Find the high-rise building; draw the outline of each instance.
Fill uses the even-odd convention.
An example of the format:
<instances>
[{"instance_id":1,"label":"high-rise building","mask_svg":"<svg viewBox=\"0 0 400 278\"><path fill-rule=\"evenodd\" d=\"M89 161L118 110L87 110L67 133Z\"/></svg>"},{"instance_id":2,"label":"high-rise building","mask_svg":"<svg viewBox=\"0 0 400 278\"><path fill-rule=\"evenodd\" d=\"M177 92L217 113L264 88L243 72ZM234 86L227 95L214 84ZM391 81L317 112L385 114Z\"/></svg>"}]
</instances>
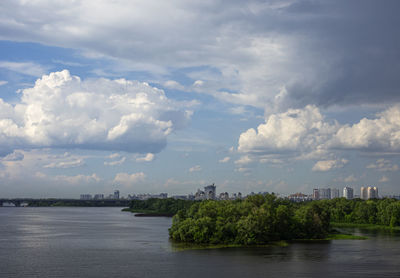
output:
<instances>
[{"instance_id":1,"label":"high-rise building","mask_svg":"<svg viewBox=\"0 0 400 278\"><path fill-rule=\"evenodd\" d=\"M339 189L334 188L332 189L331 190L331 199L338 198L340 197L340 193Z\"/></svg>"},{"instance_id":2,"label":"high-rise building","mask_svg":"<svg viewBox=\"0 0 400 278\"><path fill-rule=\"evenodd\" d=\"M376 187L368 187L367 190L367 195L368 199L378 198L378 188Z\"/></svg>"},{"instance_id":3,"label":"high-rise building","mask_svg":"<svg viewBox=\"0 0 400 278\"><path fill-rule=\"evenodd\" d=\"M120 198L120 194L119 190L115 190L114 192L113 199L119 199Z\"/></svg>"},{"instance_id":4,"label":"high-rise building","mask_svg":"<svg viewBox=\"0 0 400 278\"><path fill-rule=\"evenodd\" d=\"M368 199L367 188L363 186L362 186L360 190L360 197L361 199L366 200Z\"/></svg>"},{"instance_id":5,"label":"high-rise building","mask_svg":"<svg viewBox=\"0 0 400 278\"><path fill-rule=\"evenodd\" d=\"M320 189L313 189L313 200L319 200L320 199L319 190Z\"/></svg>"},{"instance_id":6,"label":"high-rise building","mask_svg":"<svg viewBox=\"0 0 400 278\"><path fill-rule=\"evenodd\" d=\"M204 188L205 197L206 199L210 199L212 200L216 199L216 188L215 184L211 184L213 185L209 185L205 187Z\"/></svg>"},{"instance_id":7,"label":"high-rise building","mask_svg":"<svg viewBox=\"0 0 400 278\"><path fill-rule=\"evenodd\" d=\"M360 198L364 200L373 199L373 198L377 198L379 197L378 193L378 189L379 188L370 186L368 187L361 187L361 194Z\"/></svg>"},{"instance_id":8,"label":"high-rise building","mask_svg":"<svg viewBox=\"0 0 400 278\"><path fill-rule=\"evenodd\" d=\"M81 194L80 197L81 200L91 200L92 199L92 195L90 194Z\"/></svg>"},{"instance_id":9,"label":"high-rise building","mask_svg":"<svg viewBox=\"0 0 400 278\"><path fill-rule=\"evenodd\" d=\"M331 189L329 188L320 188L319 191L319 198L322 199L331 199Z\"/></svg>"},{"instance_id":10,"label":"high-rise building","mask_svg":"<svg viewBox=\"0 0 400 278\"><path fill-rule=\"evenodd\" d=\"M94 200L103 200L104 198L104 194L95 194L94 196Z\"/></svg>"},{"instance_id":11,"label":"high-rise building","mask_svg":"<svg viewBox=\"0 0 400 278\"><path fill-rule=\"evenodd\" d=\"M353 199L354 197L354 192L353 188L348 187L344 187L343 192L343 197L347 199Z\"/></svg>"}]
</instances>

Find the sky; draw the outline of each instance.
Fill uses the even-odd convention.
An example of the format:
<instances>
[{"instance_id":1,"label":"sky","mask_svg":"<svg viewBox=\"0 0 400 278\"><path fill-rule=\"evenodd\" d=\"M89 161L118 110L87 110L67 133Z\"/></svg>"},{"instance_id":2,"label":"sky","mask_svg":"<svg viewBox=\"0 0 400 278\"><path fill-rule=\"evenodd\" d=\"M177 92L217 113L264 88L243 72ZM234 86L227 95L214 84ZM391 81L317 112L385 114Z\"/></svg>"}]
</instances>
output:
<instances>
[{"instance_id":1,"label":"sky","mask_svg":"<svg viewBox=\"0 0 400 278\"><path fill-rule=\"evenodd\" d=\"M244 1L204 0L200 1L78 0L51 1L2 0L0 4L0 197L79 198L80 193L109 194L119 188L121 195L149 193L187 194L214 182L218 192L275 192L283 195L298 192L310 194L313 188L334 188L353 187L358 195L360 186L378 186L380 195L400 195L400 70L399 1L340 1L254 0Z\"/></svg>"}]
</instances>

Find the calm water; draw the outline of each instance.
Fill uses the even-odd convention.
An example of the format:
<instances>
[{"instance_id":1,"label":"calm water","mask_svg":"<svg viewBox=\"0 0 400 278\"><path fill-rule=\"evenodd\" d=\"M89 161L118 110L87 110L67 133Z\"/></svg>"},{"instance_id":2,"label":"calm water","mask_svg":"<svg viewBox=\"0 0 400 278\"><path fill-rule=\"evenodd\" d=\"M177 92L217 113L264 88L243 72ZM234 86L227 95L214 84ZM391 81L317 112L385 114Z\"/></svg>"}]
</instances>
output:
<instances>
[{"instance_id":1,"label":"calm water","mask_svg":"<svg viewBox=\"0 0 400 278\"><path fill-rule=\"evenodd\" d=\"M120 208L0 208L0 277L222 277L400 277L400 235L391 235L385 232L369 234L370 240L339 240L321 243L298 243L283 247L255 248L236 248L204 250L175 251L168 239L168 228L171 222L171 218L147 218L135 217L131 214L120 212Z\"/></svg>"}]
</instances>

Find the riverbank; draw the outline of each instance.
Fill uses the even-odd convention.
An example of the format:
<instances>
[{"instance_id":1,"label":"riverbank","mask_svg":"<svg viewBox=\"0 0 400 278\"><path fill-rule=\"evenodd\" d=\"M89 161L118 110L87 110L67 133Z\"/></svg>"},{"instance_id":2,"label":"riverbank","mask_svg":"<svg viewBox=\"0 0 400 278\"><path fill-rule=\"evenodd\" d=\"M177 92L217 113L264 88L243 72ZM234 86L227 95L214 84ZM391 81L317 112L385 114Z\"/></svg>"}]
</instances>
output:
<instances>
[{"instance_id":1,"label":"riverbank","mask_svg":"<svg viewBox=\"0 0 400 278\"><path fill-rule=\"evenodd\" d=\"M256 248L279 247L286 247L294 243L300 243L325 242L335 240L367 240L369 237L347 234L338 234L329 234L326 238L320 239L309 239L289 240L273 241L267 244L257 245L228 244L201 244L181 242L176 242L171 239L171 245L174 251L197 250L215 249L234 248Z\"/></svg>"},{"instance_id":2,"label":"riverbank","mask_svg":"<svg viewBox=\"0 0 400 278\"><path fill-rule=\"evenodd\" d=\"M173 217L174 215L174 213L165 213L156 211L148 210L138 210L129 208L125 208L120 211L134 213L134 216L137 217Z\"/></svg>"},{"instance_id":3,"label":"riverbank","mask_svg":"<svg viewBox=\"0 0 400 278\"><path fill-rule=\"evenodd\" d=\"M367 224L349 223L343 223L331 222L331 226L337 228L358 228L374 230L393 230L400 231L400 227L399 226L393 227L383 225Z\"/></svg>"}]
</instances>

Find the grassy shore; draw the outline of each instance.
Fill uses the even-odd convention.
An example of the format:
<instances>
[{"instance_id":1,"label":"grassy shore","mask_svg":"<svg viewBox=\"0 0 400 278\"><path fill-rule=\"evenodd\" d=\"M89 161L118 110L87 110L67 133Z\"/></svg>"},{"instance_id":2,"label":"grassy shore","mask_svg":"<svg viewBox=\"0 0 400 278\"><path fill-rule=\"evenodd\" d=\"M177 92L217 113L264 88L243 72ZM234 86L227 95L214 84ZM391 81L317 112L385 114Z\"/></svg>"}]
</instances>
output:
<instances>
[{"instance_id":1,"label":"grassy shore","mask_svg":"<svg viewBox=\"0 0 400 278\"><path fill-rule=\"evenodd\" d=\"M400 231L400 227L396 226L397 227L392 227L383 225L367 224L348 223L340 223L332 222L331 225L332 227L341 228L358 228L374 230L396 230Z\"/></svg>"},{"instance_id":2,"label":"grassy shore","mask_svg":"<svg viewBox=\"0 0 400 278\"><path fill-rule=\"evenodd\" d=\"M232 248L255 248L278 247L285 247L292 243L316 242L320 241L321 242L325 241L338 240L364 240L368 239L367 237L348 234L338 234L329 234L327 238L321 239L305 239L289 241L282 241L270 242L269 244L259 245L251 245L229 244L197 244L191 243L175 242L171 240L173 251L197 250L213 249Z\"/></svg>"}]
</instances>

